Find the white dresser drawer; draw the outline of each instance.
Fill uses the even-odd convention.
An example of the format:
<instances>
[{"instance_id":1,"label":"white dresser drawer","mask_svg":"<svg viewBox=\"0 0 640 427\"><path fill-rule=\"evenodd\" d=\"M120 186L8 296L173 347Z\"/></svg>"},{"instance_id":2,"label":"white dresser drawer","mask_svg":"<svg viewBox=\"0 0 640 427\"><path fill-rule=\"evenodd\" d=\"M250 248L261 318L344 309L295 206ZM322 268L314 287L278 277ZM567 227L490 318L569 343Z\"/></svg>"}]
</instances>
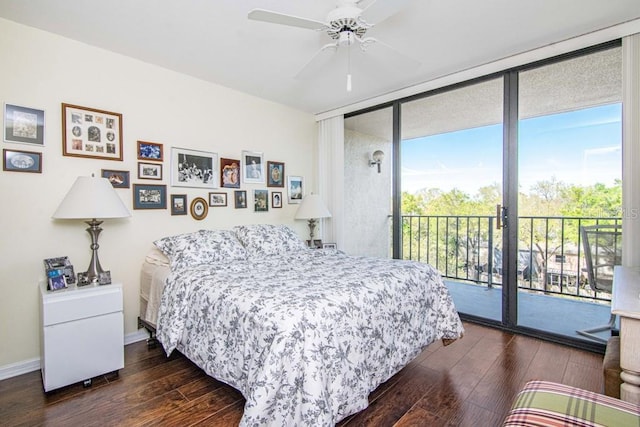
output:
<instances>
[{"instance_id":1,"label":"white dresser drawer","mask_svg":"<svg viewBox=\"0 0 640 427\"><path fill-rule=\"evenodd\" d=\"M123 307L122 284L100 285L89 285L83 288L64 290L47 293L43 295L43 302L42 320L43 326L47 326L115 312L122 311Z\"/></svg>"},{"instance_id":2,"label":"white dresser drawer","mask_svg":"<svg viewBox=\"0 0 640 427\"><path fill-rule=\"evenodd\" d=\"M41 319L41 367L44 390L48 391L81 381L90 384L92 378L124 368L123 286L120 282L108 285L90 285L82 287L71 286L65 289L51 292L47 291L45 283L40 283Z\"/></svg>"}]
</instances>

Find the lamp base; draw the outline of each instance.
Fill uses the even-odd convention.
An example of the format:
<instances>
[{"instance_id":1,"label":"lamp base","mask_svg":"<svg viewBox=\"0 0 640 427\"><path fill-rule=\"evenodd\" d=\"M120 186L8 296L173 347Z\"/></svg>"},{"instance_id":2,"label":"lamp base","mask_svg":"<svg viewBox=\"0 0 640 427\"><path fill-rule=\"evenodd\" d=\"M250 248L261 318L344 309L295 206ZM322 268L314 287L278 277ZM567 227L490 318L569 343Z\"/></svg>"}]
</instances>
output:
<instances>
[{"instance_id":1,"label":"lamp base","mask_svg":"<svg viewBox=\"0 0 640 427\"><path fill-rule=\"evenodd\" d=\"M315 233L315 229L317 224L317 220L315 219L309 219L308 222L309 229L310 231L310 242L313 243Z\"/></svg>"},{"instance_id":2,"label":"lamp base","mask_svg":"<svg viewBox=\"0 0 640 427\"><path fill-rule=\"evenodd\" d=\"M78 274L78 282L79 286L91 284L97 284L102 285L111 283L110 271L104 271L100 264L98 256L98 237L102 229L100 226L103 222L94 219L85 222L90 226L85 230L90 234L92 242L90 247L92 250L92 254L90 264L88 269L86 272Z\"/></svg>"}]
</instances>

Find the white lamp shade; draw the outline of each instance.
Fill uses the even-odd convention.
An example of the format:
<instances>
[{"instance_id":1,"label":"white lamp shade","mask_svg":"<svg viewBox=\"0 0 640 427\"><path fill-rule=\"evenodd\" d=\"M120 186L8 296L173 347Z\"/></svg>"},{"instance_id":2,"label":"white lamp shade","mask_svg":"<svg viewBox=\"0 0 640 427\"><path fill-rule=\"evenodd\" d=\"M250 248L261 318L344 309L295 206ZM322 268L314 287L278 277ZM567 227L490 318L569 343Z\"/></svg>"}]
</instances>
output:
<instances>
[{"instance_id":1,"label":"white lamp shade","mask_svg":"<svg viewBox=\"0 0 640 427\"><path fill-rule=\"evenodd\" d=\"M319 195L315 194L311 194L304 197L296 213L295 218L298 219L309 219L324 218L331 217L331 213L330 213Z\"/></svg>"},{"instance_id":2,"label":"white lamp shade","mask_svg":"<svg viewBox=\"0 0 640 427\"><path fill-rule=\"evenodd\" d=\"M101 219L130 217L131 214L117 194L109 180L105 178L85 177L78 177L73 185L62 201L51 218L58 219Z\"/></svg>"}]
</instances>

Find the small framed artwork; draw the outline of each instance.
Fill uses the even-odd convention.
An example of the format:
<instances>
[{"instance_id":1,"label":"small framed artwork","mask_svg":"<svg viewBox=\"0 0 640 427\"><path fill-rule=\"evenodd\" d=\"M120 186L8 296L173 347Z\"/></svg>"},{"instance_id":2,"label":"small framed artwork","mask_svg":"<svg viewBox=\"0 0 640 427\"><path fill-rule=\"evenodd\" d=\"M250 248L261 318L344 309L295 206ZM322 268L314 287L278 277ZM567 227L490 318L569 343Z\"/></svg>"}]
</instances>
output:
<instances>
[{"instance_id":1,"label":"small framed artwork","mask_svg":"<svg viewBox=\"0 0 640 427\"><path fill-rule=\"evenodd\" d=\"M187 198L186 194L171 194L171 215L187 215L187 210L186 206L187 202Z\"/></svg>"},{"instance_id":2,"label":"small framed artwork","mask_svg":"<svg viewBox=\"0 0 640 427\"><path fill-rule=\"evenodd\" d=\"M284 172L284 163L279 162L267 161L267 187L284 187L284 181L285 177Z\"/></svg>"},{"instance_id":3,"label":"small framed artwork","mask_svg":"<svg viewBox=\"0 0 640 427\"><path fill-rule=\"evenodd\" d=\"M41 110L5 103L4 108L4 139L6 142L31 144L44 146L45 121L45 112Z\"/></svg>"},{"instance_id":4,"label":"small framed artwork","mask_svg":"<svg viewBox=\"0 0 640 427\"><path fill-rule=\"evenodd\" d=\"M68 287L66 277L62 274L55 274L57 275L49 276L48 279L48 290L53 291L63 289Z\"/></svg>"},{"instance_id":5,"label":"small framed artwork","mask_svg":"<svg viewBox=\"0 0 640 427\"><path fill-rule=\"evenodd\" d=\"M161 162L164 160L163 151L163 144L159 143L143 141L138 140L137 143L137 160L157 161Z\"/></svg>"},{"instance_id":6,"label":"small framed artwork","mask_svg":"<svg viewBox=\"0 0 640 427\"><path fill-rule=\"evenodd\" d=\"M271 202L272 208L282 208L282 192L271 192Z\"/></svg>"},{"instance_id":7,"label":"small framed artwork","mask_svg":"<svg viewBox=\"0 0 640 427\"><path fill-rule=\"evenodd\" d=\"M138 162L138 179L162 180L162 164L154 163Z\"/></svg>"},{"instance_id":8,"label":"small framed artwork","mask_svg":"<svg viewBox=\"0 0 640 427\"><path fill-rule=\"evenodd\" d=\"M130 188L130 175L129 171L117 170L105 169L101 169L101 176L108 179L114 188Z\"/></svg>"},{"instance_id":9,"label":"small framed artwork","mask_svg":"<svg viewBox=\"0 0 640 427\"><path fill-rule=\"evenodd\" d=\"M312 240L306 240L306 243L309 248L314 249L322 249L323 247L322 241L320 240L316 240L310 241Z\"/></svg>"},{"instance_id":10,"label":"small framed artwork","mask_svg":"<svg viewBox=\"0 0 640 427\"><path fill-rule=\"evenodd\" d=\"M106 160L123 161L122 115L118 113L62 103L63 156L85 157Z\"/></svg>"},{"instance_id":11,"label":"small framed artwork","mask_svg":"<svg viewBox=\"0 0 640 427\"><path fill-rule=\"evenodd\" d=\"M72 284L76 282L76 277L73 266L67 256L60 257L43 259L46 274L48 278L51 278L59 275L63 275L66 279L65 288L67 284Z\"/></svg>"},{"instance_id":12,"label":"small framed artwork","mask_svg":"<svg viewBox=\"0 0 640 427\"><path fill-rule=\"evenodd\" d=\"M207 203L205 199L201 197L196 197L191 203L190 208L190 212L192 217L197 220L202 220L207 217L208 212L208 208Z\"/></svg>"},{"instance_id":13,"label":"small framed artwork","mask_svg":"<svg viewBox=\"0 0 640 427\"><path fill-rule=\"evenodd\" d=\"M268 190L264 190L254 190L254 212L264 212L268 211Z\"/></svg>"},{"instance_id":14,"label":"small framed artwork","mask_svg":"<svg viewBox=\"0 0 640 427\"><path fill-rule=\"evenodd\" d=\"M299 176L288 176L287 179L288 199L288 203L293 204L297 204L301 203L304 193L303 181L303 177Z\"/></svg>"},{"instance_id":15,"label":"small framed artwork","mask_svg":"<svg viewBox=\"0 0 640 427\"><path fill-rule=\"evenodd\" d=\"M247 208L247 195L245 190L235 190L234 193L235 208L240 209Z\"/></svg>"},{"instance_id":16,"label":"small framed artwork","mask_svg":"<svg viewBox=\"0 0 640 427\"><path fill-rule=\"evenodd\" d=\"M264 164L263 159L263 153L250 151L242 151L242 178L245 183L251 183L264 184L265 182Z\"/></svg>"},{"instance_id":17,"label":"small framed artwork","mask_svg":"<svg viewBox=\"0 0 640 427\"><path fill-rule=\"evenodd\" d=\"M220 161L220 177L221 187L226 188L240 188L240 160L221 158Z\"/></svg>"},{"instance_id":18,"label":"small framed artwork","mask_svg":"<svg viewBox=\"0 0 640 427\"><path fill-rule=\"evenodd\" d=\"M323 249L337 250L337 246L336 243L323 243L322 246Z\"/></svg>"},{"instance_id":19,"label":"small framed artwork","mask_svg":"<svg viewBox=\"0 0 640 427\"><path fill-rule=\"evenodd\" d=\"M155 185L133 184L133 209L166 209L166 185Z\"/></svg>"},{"instance_id":20,"label":"small framed artwork","mask_svg":"<svg viewBox=\"0 0 640 427\"><path fill-rule=\"evenodd\" d=\"M176 186L202 188L218 188L218 157L217 153L171 147L171 185Z\"/></svg>"},{"instance_id":21,"label":"small framed artwork","mask_svg":"<svg viewBox=\"0 0 640 427\"><path fill-rule=\"evenodd\" d=\"M227 206L227 193L221 192L213 192L209 193L209 206L214 207L222 207Z\"/></svg>"},{"instance_id":22,"label":"small framed artwork","mask_svg":"<svg viewBox=\"0 0 640 427\"><path fill-rule=\"evenodd\" d=\"M3 149L3 170L6 171L23 172L38 173L42 173L42 153L38 152L23 151L7 149Z\"/></svg>"}]
</instances>

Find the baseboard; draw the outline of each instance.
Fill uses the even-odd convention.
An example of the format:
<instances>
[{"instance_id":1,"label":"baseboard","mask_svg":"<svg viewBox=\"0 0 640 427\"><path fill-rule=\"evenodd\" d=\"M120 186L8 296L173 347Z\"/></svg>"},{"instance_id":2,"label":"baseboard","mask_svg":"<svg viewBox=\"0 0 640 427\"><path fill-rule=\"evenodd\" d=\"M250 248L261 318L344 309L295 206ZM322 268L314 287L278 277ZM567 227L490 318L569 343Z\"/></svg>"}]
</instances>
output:
<instances>
[{"instance_id":1,"label":"baseboard","mask_svg":"<svg viewBox=\"0 0 640 427\"><path fill-rule=\"evenodd\" d=\"M38 370L40 369L40 358L35 358L3 366L0 366L0 380L3 380Z\"/></svg>"},{"instance_id":2,"label":"baseboard","mask_svg":"<svg viewBox=\"0 0 640 427\"><path fill-rule=\"evenodd\" d=\"M0 380L6 379L32 372L40 369L40 358L34 358L2 366L0 366ZM148 331L141 329L137 331L124 336L124 344L126 345L145 340L149 337Z\"/></svg>"}]
</instances>

